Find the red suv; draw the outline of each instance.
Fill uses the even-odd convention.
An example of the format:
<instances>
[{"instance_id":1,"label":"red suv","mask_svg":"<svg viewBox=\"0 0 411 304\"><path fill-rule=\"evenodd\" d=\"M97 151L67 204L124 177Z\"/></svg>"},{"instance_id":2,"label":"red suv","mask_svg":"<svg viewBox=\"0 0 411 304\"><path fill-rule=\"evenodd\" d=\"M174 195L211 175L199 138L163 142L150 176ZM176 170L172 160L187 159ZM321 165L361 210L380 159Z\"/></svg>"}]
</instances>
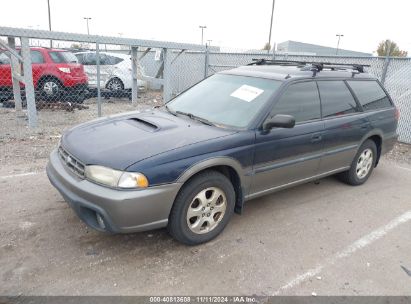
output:
<instances>
[{"instance_id":1,"label":"red suv","mask_svg":"<svg viewBox=\"0 0 411 304\"><path fill-rule=\"evenodd\" d=\"M79 64L76 57L71 52L63 50L53 49L38 47L34 47L29 49L31 56L34 87L39 98L48 101L62 100L79 101L83 101L88 84L88 78L84 71L83 65ZM4 101L12 98L12 85L11 68L9 58L0 49L0 101ZM25 86L21 83L21 87Z\"/></svg>"}]
</instances>

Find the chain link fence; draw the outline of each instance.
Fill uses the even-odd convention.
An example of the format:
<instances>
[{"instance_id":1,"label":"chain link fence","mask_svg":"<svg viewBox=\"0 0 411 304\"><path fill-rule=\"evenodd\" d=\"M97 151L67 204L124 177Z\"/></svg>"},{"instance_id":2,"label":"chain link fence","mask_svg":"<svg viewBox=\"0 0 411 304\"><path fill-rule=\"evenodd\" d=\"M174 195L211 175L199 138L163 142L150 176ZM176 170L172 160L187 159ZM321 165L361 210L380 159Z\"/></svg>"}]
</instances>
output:
<instances>
[{"instance_id":1,"label":"chain link fence","mask_svg":"<svg viewBox=\"0 0 411 304\"><path fill-rule=\"evenodd\" d=\"M364 70L381 80L393 99L400 112L400 118L397 131L399 135L399 141L411 144L411 58L360 57L324 56L316 56L310 55L302 56L298 55L276 54L268 54L267 52L247 53L241 53L229 52L225 53L217 52L210 52L208 76L220 71L251 63L253 59L269 59L299 61L339 63L370 65Z\"/></svg>"},{"instance_id":2,"label":"chain link fence","mask_svg":"<svg viewBox=\"0 0 411 304\"><path fill-rule=\"evenodd\" d=\"M207 48L200 45L65 33L0 27L0 156L0 163L7 163L8 159L15 159L21 156L22 161L35 158L46 159L51 148L57 141L63 131L72 126L98 117L158 106L205 78L220 71L248 64L254 59L268 59L358 64L369 65L366 71L379 78L386 86L401 114L398 128L399 140L411 144L411 58L405 58L321 56L272 53L264 51L221 51L216 47Z\"/></svg>"}]
</instances>

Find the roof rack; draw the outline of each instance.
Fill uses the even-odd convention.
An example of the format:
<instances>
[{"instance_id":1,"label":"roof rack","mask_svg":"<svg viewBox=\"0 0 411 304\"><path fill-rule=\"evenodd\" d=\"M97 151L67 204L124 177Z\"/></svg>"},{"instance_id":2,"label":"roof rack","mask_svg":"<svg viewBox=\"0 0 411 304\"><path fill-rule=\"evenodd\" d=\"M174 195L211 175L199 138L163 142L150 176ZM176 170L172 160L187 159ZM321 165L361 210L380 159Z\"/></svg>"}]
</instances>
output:
<instances>
[{"instance_id":1,"label":"roof rack","mask_svg":"<svg viewBox=\"0 0 411 304\"><path fill-rule=\"evenodd\" d=\"M364 67L370 67L370 65L355 64L341 63L317 62L303 61L296 61L278 60L256 59L252 59L253 62L246 65L269 65L292 66L296 66L308 70L318 72L322 71L324 69L329 69L334 71L337 70L352 70L356 71L360 73L365 73Z\"/></svg>"}]
</instances>

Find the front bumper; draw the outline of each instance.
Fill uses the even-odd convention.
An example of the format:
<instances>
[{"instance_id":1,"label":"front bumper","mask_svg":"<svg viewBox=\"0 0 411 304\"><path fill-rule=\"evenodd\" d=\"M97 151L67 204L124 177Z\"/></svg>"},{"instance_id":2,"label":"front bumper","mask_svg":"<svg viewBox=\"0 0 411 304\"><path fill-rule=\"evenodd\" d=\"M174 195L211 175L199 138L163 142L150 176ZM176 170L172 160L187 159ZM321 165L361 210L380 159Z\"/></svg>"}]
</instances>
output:
<instances>
[{"instance_id":1,"label":"front bumper","mask_svg":"<svg viewBox=\"0 0 411 304\"><path fill-rule=\"evenodd\" d=\"M47 166L47 174L50 181L57 189L75 212L85 223L96 230L117 233L125 233L149 230L165 227L167 224L170 211L175 198L181 186L181 183L170 184L148 188L141 190L120 190L112 189L98 185L87 180L81 179L68 170L58 156L56 149L51 153L49 162Z\"/></svg>"}]
</instances>

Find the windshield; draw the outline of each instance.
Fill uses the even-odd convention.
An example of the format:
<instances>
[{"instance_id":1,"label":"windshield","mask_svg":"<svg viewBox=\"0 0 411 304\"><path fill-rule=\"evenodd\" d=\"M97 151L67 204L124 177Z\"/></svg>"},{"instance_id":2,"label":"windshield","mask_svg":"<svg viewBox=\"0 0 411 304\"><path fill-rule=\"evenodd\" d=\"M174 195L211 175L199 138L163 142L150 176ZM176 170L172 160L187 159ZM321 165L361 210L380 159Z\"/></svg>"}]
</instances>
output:
<instances>
[{"instance_id":1,"label":"windshield","mask_svg":"<svg viewBox=\"0 0 411 304\"><path fill-rule=\"evenodd\" d=\"M260 110L267 102L272 95L281 85L281 81L259 78L231 75L217 74L210 77L178 96L167 104L169 110L177 113L177 111L191 114L217 124L241 128L247 127Z\"/></svg>"},{"instance_id":2,"label":"windshield","mask_svg":"<svg viewBox=\"0 0 411 304\"><path fill-rule=\"evenodd\" d=\"M51 59L56 63L78 63L77 57L74 54L70 52L52 51L53 52L49 52Z\"/></svg>"}]
</instances>

